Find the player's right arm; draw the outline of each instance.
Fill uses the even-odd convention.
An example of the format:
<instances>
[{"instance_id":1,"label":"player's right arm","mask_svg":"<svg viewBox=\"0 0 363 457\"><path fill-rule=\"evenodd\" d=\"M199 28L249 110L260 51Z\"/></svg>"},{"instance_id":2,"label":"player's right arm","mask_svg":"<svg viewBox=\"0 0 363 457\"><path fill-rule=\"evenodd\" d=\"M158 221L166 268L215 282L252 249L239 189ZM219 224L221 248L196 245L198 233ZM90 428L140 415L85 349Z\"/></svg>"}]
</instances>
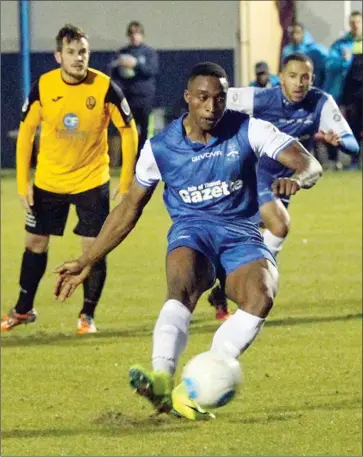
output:
<instances>
[{"instance_id":1,"label":"player's right arm","mask_svg":"<svg viewBox=\"0 0 363 457\"><path fill-rule=\"evenodd\" d=\"M41 121L41 104L39 90L39 81L36 81L32 87L28 97L25 102L22 108L21 119L17 141L16 150L16 166L17 188L20 199L23 206L29 213L33 204L33 195L32 188L30 185L30 169L34 138L37 128Z\"/></svg>"},{"instance_id":2,"label":"player's right arm","mask_svg":"<svg viewBox=\"0 0 363 457\"><path fill-rule=\"evenodd\" d=\"M105 256L119 245L128 235L136 225L158 182L161 178L159 170L152 152L150 141L147 141L141 152L140 158L137 164L135 180L129 192L124 196L119 205L114 208L107 218L99 234L87 252L77 259L73 261L66 262L54 271L59 274L55 290L55 294L58 300L63 301L71 295L77 286L83 282L88 275L92 265Z\"/></svg>"},{"instance_id":3,"label":"player's right arm","mask_svg":"<svg viewBox=\"0 0 363 457\"><path fill-rule=\"evenodd\" d=\"M256 88L254 87L244 87L238 88L230 87L227 92L227 97L226 108L235 111L243 112L252 116L254 115L254 99Z\"/></svg>"}]
</instances>

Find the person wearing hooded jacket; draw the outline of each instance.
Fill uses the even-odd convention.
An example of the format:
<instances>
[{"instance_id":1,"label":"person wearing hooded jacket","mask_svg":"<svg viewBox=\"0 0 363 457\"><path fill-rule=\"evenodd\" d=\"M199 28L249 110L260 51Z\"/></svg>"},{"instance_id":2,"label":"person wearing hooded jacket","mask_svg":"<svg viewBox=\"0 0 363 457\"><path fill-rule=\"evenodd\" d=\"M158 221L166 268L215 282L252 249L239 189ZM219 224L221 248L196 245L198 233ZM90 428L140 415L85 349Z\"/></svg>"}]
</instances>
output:
<instances>
[{"instance_id":1,"label":"person wearing hooded jacket","mask_svg":"<svg viewBox=\"0 0 363 457\"><path fill-rule=\"evenodd\" d=\"M315 72L314 87L323 88L326 70L326 62L328 54L328 49L323 45L316 42L311 34L304 28L303 24L295 22L292 26L290 32L290 43L285 46L282 51L282 60L289 55L296 53L304 54L310 57L314 65Z\"/></svg>"}]
</instances>

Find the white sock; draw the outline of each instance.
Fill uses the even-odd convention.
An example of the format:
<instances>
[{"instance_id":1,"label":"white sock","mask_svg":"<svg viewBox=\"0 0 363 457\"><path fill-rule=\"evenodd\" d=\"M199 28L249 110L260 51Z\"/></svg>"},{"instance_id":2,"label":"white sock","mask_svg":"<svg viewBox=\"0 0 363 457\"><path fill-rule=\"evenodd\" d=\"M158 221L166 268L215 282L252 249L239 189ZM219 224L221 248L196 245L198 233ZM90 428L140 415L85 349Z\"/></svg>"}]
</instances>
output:
<instances>
[{"instance_id":1,"label":"white sock","mask_svg":"<svg viewBox=\"0 0 363 457\"><path fill-rule=\"evenodd\" d=\"M240 309L238 309L230 318L221 325L215 333L211 349L228 354L230 356L236 358L246 350L258 335L264 323L265 319L250 314Z\"/></svg>"},{"instance_id":2,"label":"white sock","mask_svg":"<svg viewBox=\"0 0 363 457\"><path fill-rule=\"evenodd\" d=\"M166 302L161 310L154 329L153 336L153 349L152 358L153 370L161 370L174 374L177 362L180 355L186 346L188 336L191 313L186 306L177 300L171 299Z\"/></svg>"},{"instance_id":3,"label":"white sock","mask_svg":"<svg viewBox=\"0 0 363 457\"><path fill-rule=\"evenodd\" d=\"M281 251L283 242L284 242L285 238L278 237L274 235L267 229L265 229L263 233L264 242L270 250L274 257Z\"/></svg>"}]
</instances>

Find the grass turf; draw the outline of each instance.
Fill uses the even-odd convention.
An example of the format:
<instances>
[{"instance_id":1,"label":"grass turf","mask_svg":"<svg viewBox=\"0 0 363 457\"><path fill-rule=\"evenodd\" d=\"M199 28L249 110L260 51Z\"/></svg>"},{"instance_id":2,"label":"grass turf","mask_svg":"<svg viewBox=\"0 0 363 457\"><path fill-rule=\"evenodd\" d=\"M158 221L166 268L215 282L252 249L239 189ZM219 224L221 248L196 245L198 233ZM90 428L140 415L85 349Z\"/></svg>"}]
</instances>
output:
<instances>
[{"instance_id":1,"label":"grass turf","mask_svg":"<svg viewBox=\"0 0 363 457\"><path fill-rule=\"evenodd\" d=\"M56 456L121 455L217 456L224 455L362 455L362 283L362 189L360 172L327 173L313 190L300 192L291 205L292 231L279 257L280 271L280 288L278 298L261 335L241 359L245 374L244 389L234 402L216 411L217 419L213 422L194 423L167 417L151 418L152 409L143 399L133 394L127 382L127 370L134 362L149 365L153 325L165 296L164 260L169 219L162 205L161 190L157 190L135 230L120 248L109 255L107 283L95 317L100 333L92 336L77 336L75 332L82 296L81 289L65 304L55 302L52 295L55 279L51 270L63 261L78 255L80 242L72 233L76 218L71 212L65 237L52 239L47 271L39 289L36 302L39 318L35 324L18 328L2 337L1 387L2 455ZM18 291L18 274L23 248L23 213L18 202L14 177L9 173L2 179L1 281L3 314L15 303ZM207 349L218 325L204 295L193 317L189 345L181 360L180 367L192 356Z\"/></svg>"}]
</instances>

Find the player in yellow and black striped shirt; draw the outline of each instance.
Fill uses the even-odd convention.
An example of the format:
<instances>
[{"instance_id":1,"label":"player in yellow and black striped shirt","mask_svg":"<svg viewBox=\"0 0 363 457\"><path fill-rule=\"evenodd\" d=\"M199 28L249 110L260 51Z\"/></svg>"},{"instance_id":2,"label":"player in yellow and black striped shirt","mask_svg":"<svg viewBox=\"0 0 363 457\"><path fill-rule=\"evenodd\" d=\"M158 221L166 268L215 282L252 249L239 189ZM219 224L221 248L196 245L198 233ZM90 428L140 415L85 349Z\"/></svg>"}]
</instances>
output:
<instances>
[{"instance_id":1,"label":"player in yellow and black striped shirt","mask_svg":"<svg viewBox=\"0 0 363 457\"><path fill-rule=\"evenodd\" d=\"M56 36L57 50L54 56L61 67L44 74L36 81L22 109L22 117L17 144L17 186L21 201L26 210L26 248L23 256L20 277L20 294L16 305L2 321L0 330L7 331L22 323L32 322L37 318L33 303L37 288L46 268L50 235L62 236L71 204L75 205L79 221L73 232L82 237L83 250L87 250L99 232L109 212L109 164L107 132L110 119L122 135L123 164L120 180L120 194L126 193L132 183L138 143L137 129L128 104L121 90L107 75L88 67L90 52L87 36L82 30L72 25L65 25ZM106 261L100 261L94 268L84 287L84 304L78 319L78 333L95 332L94 311L100 297L106 277ZM41 129L39 152L33 186L30 182L30 165L34 136L39 125Z\"/></svg>"}]
</instances>

